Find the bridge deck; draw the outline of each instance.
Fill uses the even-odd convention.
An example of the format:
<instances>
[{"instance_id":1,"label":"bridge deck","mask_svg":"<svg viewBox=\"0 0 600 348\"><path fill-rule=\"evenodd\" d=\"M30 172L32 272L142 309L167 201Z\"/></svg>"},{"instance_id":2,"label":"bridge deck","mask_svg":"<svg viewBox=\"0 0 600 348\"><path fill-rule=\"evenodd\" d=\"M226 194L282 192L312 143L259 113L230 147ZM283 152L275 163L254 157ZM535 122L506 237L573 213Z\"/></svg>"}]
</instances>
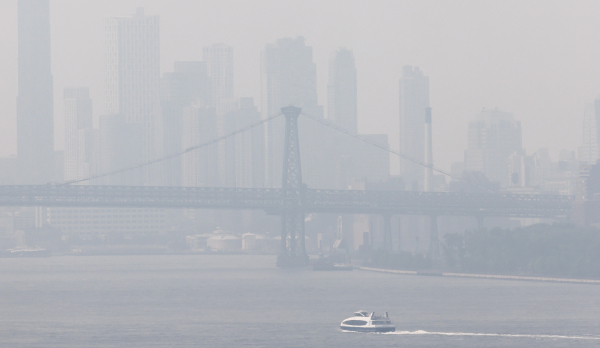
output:
<instances>
[{"instance_id":1,"label":"bridge deck","mask_svg":"<svg viewBox=\"0 0 600 348\"><path fill-rule=\"evenodd\" d=\"M571 209L573 197L556 195L431 192L335 190L306 189L303 191L304 201L304 212L309 213L410 214L507 216L512 217L567 217ZM0 186L0 206L97 207L197 208L214 209L256 209L275 214L279 213L283 206L283 189L192 187L119 186L64 185L41 185L37 186Z\"/></svg>"}]
</instances>

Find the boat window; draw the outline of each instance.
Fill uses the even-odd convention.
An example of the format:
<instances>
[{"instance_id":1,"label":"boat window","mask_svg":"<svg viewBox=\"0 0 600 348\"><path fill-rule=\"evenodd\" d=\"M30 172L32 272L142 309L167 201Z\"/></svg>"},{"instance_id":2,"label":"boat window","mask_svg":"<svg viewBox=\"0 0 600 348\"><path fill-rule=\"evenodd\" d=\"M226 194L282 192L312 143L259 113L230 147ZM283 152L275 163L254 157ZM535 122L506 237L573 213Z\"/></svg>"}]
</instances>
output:
<instances>
[{"instance_id":1,"label":"boat window","mask_svg":"<svg viewBox=\"0 0 600 348\"><path fill-rule=\"evenodd\" d=\"M372 321L372 325L384 325L388 323L389 322L383 321Z\"/></svg>"},{"instance_id":2,"label":"boat window","mask_svg":"<svg viewBox=\"0 0 600 348\"><path fill-rule=\"evenodd\" d=\"M362 320L347 320L342 323L342 324L346 325L363 326L367 324L367 322Z\"/></svg>"}]
</instances>

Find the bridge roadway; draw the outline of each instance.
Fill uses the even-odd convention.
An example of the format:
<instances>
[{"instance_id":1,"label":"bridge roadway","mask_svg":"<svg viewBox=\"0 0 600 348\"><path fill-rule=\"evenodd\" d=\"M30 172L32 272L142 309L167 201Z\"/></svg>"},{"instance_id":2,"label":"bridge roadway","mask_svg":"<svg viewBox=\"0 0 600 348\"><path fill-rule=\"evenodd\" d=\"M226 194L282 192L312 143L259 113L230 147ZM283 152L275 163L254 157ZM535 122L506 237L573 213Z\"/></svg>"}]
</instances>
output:
<instances>
[{"instance_id":1,"label":"bridge roadway","mask_svg":"<svg viewBox=\"0 0 600 348\"><path fill-rule=\"evenodd\" d=\"M573 196L522 194L431 192L337 190L303 189L303 208L305 213L333 213L427 215L434 216L448 215L463 216L485 216L559 218L568 217L572 206ZM271 214L280 214L284 206L282 189L191 187L122 186L60 185L39 185L37 186L0 186L0 206L89 207L187 208L263 210Z\"/></svg>"}]
</instances>

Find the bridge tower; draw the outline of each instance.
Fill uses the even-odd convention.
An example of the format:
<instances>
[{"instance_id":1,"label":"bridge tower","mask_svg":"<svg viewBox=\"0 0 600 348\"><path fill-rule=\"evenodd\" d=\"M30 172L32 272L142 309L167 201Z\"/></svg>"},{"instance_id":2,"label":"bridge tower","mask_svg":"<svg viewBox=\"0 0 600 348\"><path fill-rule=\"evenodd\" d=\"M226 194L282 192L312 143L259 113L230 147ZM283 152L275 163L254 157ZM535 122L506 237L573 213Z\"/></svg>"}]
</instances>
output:
<instances>
[{"instance_id":1,"label":"bridge tower","mask_svg":"<svg viewBox=\"0 0 600 348\"><path fill-rule=\"evenodd\" d=\"M302 109L291 105L280 109L286 119L283 164L282 187L282 193L283 207L281 213L281 252L277 260L277 266L281 267L300 266L308 264L308 257L305 250L304 212L303 207L304 195L303 188L298 130L298 118Z\"/></svg>"}]
</instances>

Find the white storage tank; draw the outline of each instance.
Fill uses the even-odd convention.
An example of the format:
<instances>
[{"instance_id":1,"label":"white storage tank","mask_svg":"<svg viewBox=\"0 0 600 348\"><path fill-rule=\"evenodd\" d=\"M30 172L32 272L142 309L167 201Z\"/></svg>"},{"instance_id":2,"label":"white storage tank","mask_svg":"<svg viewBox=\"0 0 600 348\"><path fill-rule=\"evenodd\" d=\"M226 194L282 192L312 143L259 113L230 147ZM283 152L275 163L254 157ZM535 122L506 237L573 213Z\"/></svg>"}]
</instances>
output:
<instances>
[{"instance_id":1,"label":"white storage tank","mask_svg":"<svg viewBox=\"0 0 600 348\"><path fill-rule=\"evenodd\" d=\"M256 249L257 245L256 241L257 237L255 234L249 233L247 233L242 236L242 250L249 251L247 250L252 250Z\"/></svg>"}]
</instances>

